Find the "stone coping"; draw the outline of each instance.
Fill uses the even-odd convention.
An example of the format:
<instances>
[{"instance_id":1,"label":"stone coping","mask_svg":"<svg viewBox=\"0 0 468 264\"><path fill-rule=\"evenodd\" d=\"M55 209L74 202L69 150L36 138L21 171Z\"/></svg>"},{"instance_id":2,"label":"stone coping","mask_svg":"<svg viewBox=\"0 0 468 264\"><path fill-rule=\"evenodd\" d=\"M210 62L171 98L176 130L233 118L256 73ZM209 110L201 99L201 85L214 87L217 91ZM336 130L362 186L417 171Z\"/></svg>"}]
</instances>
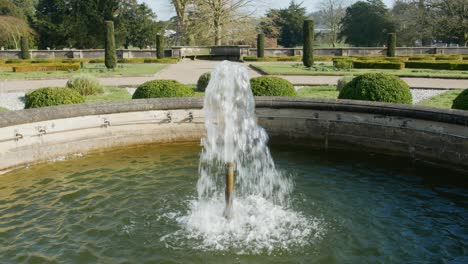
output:
<instances>
[{"instance_id":1,"label":"stone coping","mask_svg":"<svg viewBox=\"0 0 468 264\"><path fill-rule=\"evenodd\" d=\"M326 111L334 111L364 113L386 116L404 117L459 125L468 127L468 111L444 109L407 105L351 100L336 100L314 99L290 97L256 97L256 108L301 109L310 109ZM74 117L98 115L117 113L135 112L157 110L200 109L203 107L203 98L199 97L191 97L189 98L163 98L91 103L58 106L29 109L0 113L0 128L30 123Z\"/></svg>"}]
</instances>

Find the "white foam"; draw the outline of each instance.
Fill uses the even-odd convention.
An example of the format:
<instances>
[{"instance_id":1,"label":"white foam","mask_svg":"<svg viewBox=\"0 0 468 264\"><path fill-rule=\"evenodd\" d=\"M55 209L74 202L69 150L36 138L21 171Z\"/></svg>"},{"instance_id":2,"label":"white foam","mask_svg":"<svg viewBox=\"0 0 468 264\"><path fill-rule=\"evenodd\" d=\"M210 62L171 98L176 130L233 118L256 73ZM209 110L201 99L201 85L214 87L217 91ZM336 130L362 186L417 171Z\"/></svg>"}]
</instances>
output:
<instances>
[{"instance_id":1,"label":"white foam","mask_svg":"<svg viewBox=\"0 0 468 264\"><path fill-rule=\"evenodd\" d=\"M268 135L257 123L254 98L250 86L250 78L245 66L222 61L214 70L205 94L204 109L207 136L202 140L203 150L200 157L199 178L197 185L198 199L190 201L188 213L165 214L165 217L177 222L181 229L160 239L169 247L180 246L186 243L190 247L204 250L227 251L234 251L238 254L249 254L272 253L278 250L290 250L313 243L325 233L322 221L304 215L291 209L289 202L289 197L293 189L293 181L277 170L267 146ZM235 163L235 189L232 216L229 220L224 217L225 203L224 195L226 167L227 162Z\"/></svg>"}]
</instances>

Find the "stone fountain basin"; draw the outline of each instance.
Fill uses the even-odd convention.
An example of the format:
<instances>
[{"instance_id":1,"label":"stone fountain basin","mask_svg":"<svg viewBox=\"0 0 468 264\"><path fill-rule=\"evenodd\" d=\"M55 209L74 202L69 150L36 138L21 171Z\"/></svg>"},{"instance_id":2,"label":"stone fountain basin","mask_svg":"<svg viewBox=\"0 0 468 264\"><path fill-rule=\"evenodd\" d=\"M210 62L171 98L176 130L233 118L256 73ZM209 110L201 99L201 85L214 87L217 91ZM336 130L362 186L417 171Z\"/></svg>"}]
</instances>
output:
<instances>
[{"instance_id":1,"label":"stone fountain basin","mask_svg":"<svg viewBox=\"0 0 468 264\"><path fill-rule=\"evenodd\" d=\"M346 100L324 100L277 97L256 97L256 111L259 122L267 131L273 142L306 144L320 149L352 149L407 157L419 162L425 162L462 171L468 171L468 111L449 110L393 104ZM151 143L199 141L204 134L203 98L167 98L83 104L40 108L0 113L0 170L4 172L16 167L80 154Z\"/></svg>"}]
</instances>

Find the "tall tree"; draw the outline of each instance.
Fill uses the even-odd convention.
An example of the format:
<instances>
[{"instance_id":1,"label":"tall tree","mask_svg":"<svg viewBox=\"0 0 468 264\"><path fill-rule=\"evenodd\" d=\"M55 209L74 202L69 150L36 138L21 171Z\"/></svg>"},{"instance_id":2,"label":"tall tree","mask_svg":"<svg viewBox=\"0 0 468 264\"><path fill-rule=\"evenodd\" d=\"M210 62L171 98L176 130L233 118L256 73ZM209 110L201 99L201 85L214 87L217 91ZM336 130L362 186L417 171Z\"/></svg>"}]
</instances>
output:
<instances>
[{"instance_id":1,"label":"tall tree","mask_svg":"<svg viewBox=\"0 0 468 264\"><path fill-rule=\"evenodd\" d=\"M12 16L0 16L0 47L11 48L18 49L20 45L20 40L21 36L28 36L29 40L35 37L35 32L29 26L26 21Z\"/></svg>"},{"instance_id":2,"label":"tall tree","mask_svg":"<svg viewBox=\"0 0 468 264\"><path fill-rule=\"evenodd\" d=\"M306 17L306 9L294 1L291 1L287 9L269 9L265 17L260 24L260 28L268 38L278 38L278 43L283 46L288 47L293 47L298 45L302 45L303 39L303 24Z\"/></svg>"},{"instance_id":3,"label":"tall tree","mask_svg":"<svg viewBox=\"0 0 468 264\"><path fill-rule=\"evenodd\" d=\"M214 45L221 45L223 40L223 28L230 23L237 21L243 20L249 17L252 12L248 12L247 9L252 7L253 0L196 0L196 7L199 14L204 16L209 23L210 28L213 33Z\"/></svg>"},{"instance_id":4,"label":"tall tree","mask_svg":"<svg viewBox=\"0 0 468 264\"><path fill-rule=\"evenodd\" d=\"M21 8L11 1L9 0L0 0L0 15L5 16L11 16L16 17L21 19L25 19L26 18L25 14Z\"/></svg>"},{"instance_id":5,"label":"tall tree","mask_svg":"<svg viewBox=\"0 0 468 264\"><path fill-rule=\"evenodd\" d=\"M143 48L154 43L154 37L160 29L156 21L156 14L144 3L140 4L135 0L123 0L121 2L115 19L118 30L117 34L117 38L124 41L123 43L126 49L131 45L136 47Z\"/></svg>"},{"instance_id":6,"label":"tall tree","mask_svg":"<svg viewBox=\"0 0 468 264\"><path fill-rule=\"evenodd\" d=\"M395 26L385 5L381 0L369 0L365 2L361 1L355 3L346 9L346 13L342 21L342 29L339 35L340 38L345 38L345 42L357 46L366 46L370 47L375 46L382 46L386 41L387 33L394 32Z\"/></svg>"},{"instance_id":7,"label":"tall tree","mask_svg":"<svg viewBox=\"0 0 468 264\"><path fill-rule=\"evenodd\" d=\"M319 3L319 15L327 28L329 30L328 39L331 45L334 47L336 46L338 34L341 28L341 24L340 23L343 18L345 14L345 6L346 0L321 0Z\"/></svg>"},{"instance_id":8,"label":"tall tree","mask_svg":"<svg viewBox=\"0 0 468 264\"><path fill-rule=\"evenodd\" d=\"M187 9L189 5L194 1L192 0L171 0L172 5L173 5L176 12L177 22L177 27L178 27L176 39L178 45L182 45L186 44L188 36L187 35Z\"/></svg>"},{"instance_id":9,"label":"tall tree","mask_svg":"<svg viewBox=\"0 0 468 264\"><path fill-rule=\"evenodd\" d=\"M430 28L424 26L425 30L422 29L422 25L419 24L420 20L416 19L420 16L420 10L417 2L412 1L405 1L397 0L394 5L391 11L392 18L394 22L395 26L396 33L398 36L398 46L414 46L417 40L422 41L423 35L427 36Z\"/></svg>"},{"instance_id":10,"label":"tall tree","mask_svg":"<svg viewBox=\"0 0 468 264\"><path fill-rule=\"evenodd\" d=\"M462 46L468 46L468 4L467 0L430 0L428 3L433 13L432 20L435 26L435 33L437 37L447 43L457 43Z\"/></svg>"}]
</instances>

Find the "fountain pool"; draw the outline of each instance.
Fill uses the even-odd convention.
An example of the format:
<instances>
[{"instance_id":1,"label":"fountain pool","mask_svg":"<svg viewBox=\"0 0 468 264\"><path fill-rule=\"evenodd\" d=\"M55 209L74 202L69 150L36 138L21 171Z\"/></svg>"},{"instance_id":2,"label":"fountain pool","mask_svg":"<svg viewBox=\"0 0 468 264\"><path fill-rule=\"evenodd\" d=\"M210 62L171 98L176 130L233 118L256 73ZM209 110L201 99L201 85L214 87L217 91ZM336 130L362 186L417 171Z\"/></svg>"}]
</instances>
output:
<instances>
[{"instance_id":1,"label":"fountain pool","mask_svg":"<svg viewBox=\"0 0 468 264\"><path fill-rule=\"evenodd\" d=\"M287 209L299 213L307 223L301 223L311 231L291 244L286 240L272 240L270 244L244 240L228 244L229 237L219 238L216 245L186 227L185 217L190 214L191 203L197 200L196 186L201 146L193 143L176 143L164 145L151 145L93 154L67 161L54 162L16 170L1 176L0 189L0 262L5 263L112 263L327 263L376 263L441 262L462 263L466 257L467 184L462 175L431 167L414 165L407 160L385 156L348 152L325 152L299 146L272 145L271 152L277 168L295 182L295 190L291 195L291 205Z\"/></svg>"}]
</instances>

